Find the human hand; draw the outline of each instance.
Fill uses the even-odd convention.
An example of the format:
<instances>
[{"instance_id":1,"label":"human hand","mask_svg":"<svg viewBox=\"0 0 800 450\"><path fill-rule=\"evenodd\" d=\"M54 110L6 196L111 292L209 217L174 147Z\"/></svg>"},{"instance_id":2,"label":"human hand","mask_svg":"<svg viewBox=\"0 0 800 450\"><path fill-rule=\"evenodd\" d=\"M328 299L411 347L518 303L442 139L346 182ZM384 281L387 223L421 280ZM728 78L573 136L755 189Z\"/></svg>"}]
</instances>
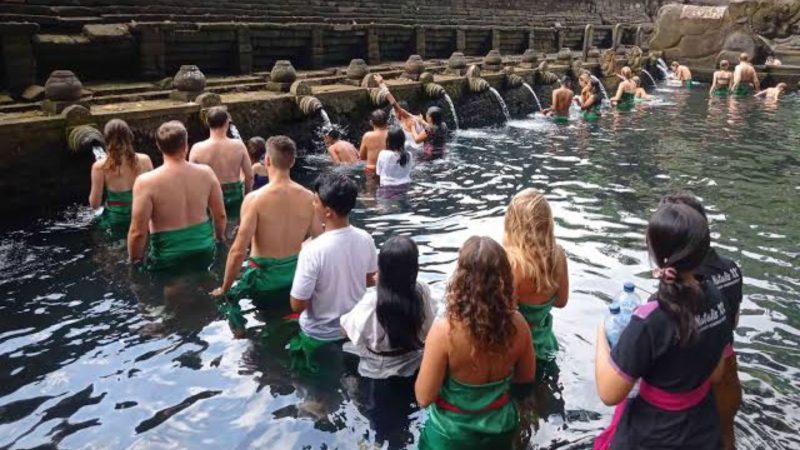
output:
<instances>
[{"instance_id":1,"label":"human hand","mask_svg":"<svg viewBox=\"0 0 800 450\"><path fill-rule=\"evenodd\" d=\"M209 293L212 297L222 297L225 293L225 292L222 287L218 287Z\"/></svg>"},{"instance_id":2,"label":"human hand","mask_svg":"<svg viewBox=\"0 0 800 450\"><path fill-rule=\"evenodd\" d=\"M374 73L373 79L379 84L384 84L385 82L385 81L381 75L376 73L375 75Z\"/></svg>"}]
</instances>

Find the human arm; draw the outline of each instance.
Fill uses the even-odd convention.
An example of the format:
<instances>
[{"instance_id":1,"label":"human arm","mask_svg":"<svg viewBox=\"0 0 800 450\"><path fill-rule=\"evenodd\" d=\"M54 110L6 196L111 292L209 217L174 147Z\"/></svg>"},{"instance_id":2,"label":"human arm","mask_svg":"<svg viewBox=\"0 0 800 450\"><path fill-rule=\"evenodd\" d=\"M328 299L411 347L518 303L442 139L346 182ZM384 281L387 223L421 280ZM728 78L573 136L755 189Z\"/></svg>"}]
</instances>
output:
<instances>
[{"instance_id":1,"label":"human arm","mask_svg":"<svg viewBox=\"0 0 800 450\"><path fill-rule=\"evenodd\" d=\"M420 408L425 408L432 404L438 397L446 375L448 362L448 347L449 343L448 332L449 327L445 319L438 319L434 323L426 338L423 356L415 386L415 397Z\"/></svg>"},{"instance_id":2,"label":"human arm","mask_svg":"<svg viewBox=\"0 0 800 450\"><path fill-rule=\"evenodd\" d=\"M242 157L241 162L241 171L244 176L244 194L246 195L252 191L253 187L254 175L251 162L244 143L242 143L239 139Z\"/></svg>"},{"instance_id":3,"label":"human arm","mask_svg":"<svg viewBox=\"0 0 800 450\"><path fill-rule=\"evenodd\" d=\"M596 96L592 93L585 101L581 103L581 110L583 111L587 110L593 106L595 104L596 100Z\"/></svg>"},{"instance_id":4,"label":"human arm","mask_svg":"<svg viewBox=\"0 0 800 450\"><path fill-rule=\"evenodd\" d=\"M623 83L620 83L617 90L616 95L612 98L609 100L613 103L617 102L621 99L624 92L624 87Z\"/></svg>"},{"instance_id":5,"label":"human arm","mask_svg":"<svg viewBox=\"0 0 800 450\"><path fill-rule=\"evenodd\" d=\"M193 163L197 163L197 153L199 152L198 148L199 150L198 144L194 144L191 148L188 154L188 161Z\"/></svg>"},{"instance_id":6,"label":"human arm","mask_svg":"<svg viewBox=\"0 0 800 450\"><path fill-rule=\"evenodd\" d=\"M92 165L91 172L91 187L88 201L91 208L96 209L100 207L102 203L103 190L105 182L103 170L104 159L96 162Z\"/></svg>"},{"instance_id":7,"label":"human arm","mask_svg":"<svg viewBox=\"0 0 800 450\"><path fill-rule=\"evenodd\" d=\"M145 249L149 232L149 225L153 209L152 199L146 182L140 177L135 181L133 188L133 201L132 206L131 221L128 233L127 242L129 258L129 262L134 263L140 262L144 257Z\"/></svg>"},{"instance_id":8,"label":"human arm","mask_svg":"<svg viewBox=\"0 0 800 450\"><path fill-rule=\"evenodd\" d=\"M425 129L421 130L423 131L417 132L416 127L411 128L411 133L415 143L419 144L424 142L428 137L427 131Z\"/></svg>"},{"instance_id":9,"label":"human arm","mask_svg":"<svg viewBox=\"0 0 800 450\"><path fill-rule=\"evenodd\" d=\"M258 223L258 215L253 195L245 197L241 207L241 222L234 241L228 253L222 286L211 294L218 296L224 295L232 286L239 274L242 265L247 255L247 249L257 229Z\"/></svg>"},{"instance_id":10,"label":"human arm","mask_svg":"<svg viewBox=\"0 0 800 450\"><path fill-rule=\"evenodd\" d=\"M758 97L765 97L768 92L768 90L763 90L758 92L753 96Z\"/></svg>"},{"instance_id":11,"label":"human arm","mask_svg":"<svg viewBox=\"0 0 800 450\"><path fill-rule=\"evenodd\" d=\"M595 371L596 387L599 395L604 404L610 406L618 404L624 400L633 388L634 384L634 380L622 375L612 362L609 345L605 333L603 325L598 327L596 341Z\"/></svg>"},{"instance_id":12,"label":"human arm","mask_svg":"<svg viewBox=\"0 0 800 450\"><path fill-rule=\"evenodd\" d=\"M561 278L559 281L559 286L557 294L557 298L554 303L554 307L559 308L563 308L567 305L569 297L569 280L568 263L567 258L562 249L561 254L563 255L561 265Z\"/></svg>"},{"instance_id":13,"label":"human arm","mask_svg":"<svg viewBox=\"0 0 800 450\"><path fill-rule=\"evenodd\" d=\"M211 184L209 193L208 204L214 224L216 240L220 241L224 239L224 234L227 224L227 219L221 186L214 172L208 166L201 166L205 170Z\"/></svg>"},{"instance_id":14,"label":"human arm","mask_svg":"<svg viewBox=\"0 0 800 450\"><path fill-rule=\"evenodd\" d=\"M753 80L754 90L759 91L761 86L758 74L754 67L753 66L752 72L753 70Z\"/></svg>"},{"instance_id":15,"label":"human arm","mask_svg":"<svg viewBox=\"0 0 800 450\"><path fill-rule=\"evenodd\" d=\"M722 380L725 372L725 362L726 358L724 354L720 358L720 359L715 369L712 373L709 380L713 383L717 383Z\"/></svg>"},{"instance_id":16,"label":"human arm","mask_svg":"<svg viewBox=\"0 0 800 450\"><path fill-rule=\"evenodd\" d=\"M368 148L366 144L366 138L368 133L364 133L366 134L362 137L359 152L359 159L365 161L367 160L368 156Z\"/></svg>"},{"instance_id":17,"label":"human arm","mask_svg":"<svg viewBox=\"0 0 800 450\"><path fill-rule=\"evenodd\" d=\"M709 92L711 95L715 90L717 85L717 81L719 73L718 72L714 72L711 85Z\"/></svg>"},{"instance_id":18,"label":"human arm","mask_svg":"<svg viewBox=\"0 0 800 450\"><path fill-rule=\"evenodd\" d=\"M150 156L146 154L141 153L137 154L140 168L139 174L145 173L154 170L154 167Z\"/></svg>"},{"instance_id":19,"label":"human arm","mask_svg":"<svg viewBox=\"0 0 800 450\"><path fill-rule=\"evenodd\" d=\"M731 88L732 91L735 91L738 86L741 82L741 66L736 65L738 66L734 69L733 76L733 82Z\"/></svg>"},{"instance_id":20,"label":"human arm","mask_svg":"<svg viewBox=\"0 0 800 450\"><path fill-rule=\"evenodd\" d=\"M293 312L298 313L302 312L306 310L315 290L319 271L318 258L308 244L301 251L299 255L295 275L290 293L290 306Z\"/></svg>"},{"instance_id":21,"label":"human arm","mask_svg":"<svg viewBox=\"0 0 800 450\"><path fill-rule=\"evenodd\" d=\"M335 164L339 164L341 163L341 159L339 158L338 154L334 148L335 143L334 145L332 145L327 148L328 154L329 154L331 159Z\"/></svg>"}]
</instances>

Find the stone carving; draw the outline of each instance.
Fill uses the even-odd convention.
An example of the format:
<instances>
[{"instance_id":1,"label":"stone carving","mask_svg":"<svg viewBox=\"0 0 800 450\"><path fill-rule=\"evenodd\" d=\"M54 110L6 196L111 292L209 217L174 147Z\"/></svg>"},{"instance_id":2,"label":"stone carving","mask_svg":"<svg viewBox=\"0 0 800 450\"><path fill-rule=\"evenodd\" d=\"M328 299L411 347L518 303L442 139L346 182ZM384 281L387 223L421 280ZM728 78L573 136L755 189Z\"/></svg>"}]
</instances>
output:
<instances>
[{"instance_id":1,"label":"stone carving","mask_svg":"<svg viewBox=\"0 0 800 450\"><path fill-rule=\"evenodd\" d=\"M297 96L307 96L312 94L312 90L311 86L307 81L303 80L295 80L290 87L290 93Z\"/></svg>"},{"instance_id":2,"label":"stone carving","mask_svg":"<svg viewBox=\"0 0 800 450\"><path fill-rule=\"evenodd\" d=\"M640 73L642 66L643 50L637 46L630 47L628 54L628 65L634 73Z\"/></svg>"},{"instance_id":3,"label":"stone carving","mask_svg":"<svg viewBox=\"0 0 800 450\"><path fill-rule=\"evenodd\" d=\"M295 69L289 60L277 60L270 73L270 81L277 83L291 83L295 81L297 77Z\"/></svg>"},{"instance_id":4,"label":"stone carving","mask_svg":"<svg viewBox=\"0 0 800 450\"><path fill-rule=\"evenodd\" d=\"M542 61L535 71L534 79L536 85L551 85L557 83L559 79L558 75L553 72L549 70L549 63L546 61Z\"/></svg>"},{"instance_id":5,"label":"stone carving","mask_svg":"<svg viewBox=\"0 0 800 450\"><path fill-rule=\"evenodd\" d=\"M70 130L67 141L69 149L73 152L76 153L84 151L90 151L93 145L104 145L104 136L98 129L91 125L80 125Z\"/></svg>"},{"instance_id":6,"label":"stone carving","mask_svg":"<svg viewBox=\"0 0 800 450\"><path fill-rule=\"evenodd\" d=\"M361 80L368 74L370 70L366 63L363 59L352 59L346 71L346 77L351 80Z\"/></svg>"},{"instance_id":7,"label":"stone carving","mask_svg":"<svg viewBox=\"0 0 800 450\"><path fill-rule=\"evenodd\" d=\"M202 92L206 85L206 79L204 75L196 65L182 65L173 80L173 87L177 90L183 92L188 92L197 93Z\"/></svg>"},{"instance_id":8,"label":"stone carving","mask_svg":"<svg viewBox=\"0 0 800 450\"><path fill-rule=\"evenodd\" d=\"M602 52L601 57L601 71L604 77L610 77L614 76L617 72L616 53L614 49L607 49Z\"/></svg>"},{"instance_id":9,"label":"stone carving","mask_svg":"<svg viewBox=\"0 0 800 450\"><path fill-rule=\"evenodd\" d=\"M465 75L467 79L467 84L470 91L474 93L478 93L483 92L489 89L490 87L489 83L481 77L481 71L479 66L475 65L471 65L467 70Z\"/></svg>"},{"instance_id":10,"label":"stone carving","mask_svg":"<svg viewBox=\"0 0 800 450\"><path fill-rule=\"evenodd\" d=\"M429 72L424 72L420 74L419 79L418 81L423 84L427 84L435 82L434 81L434 77L433 73Z\"/></svg>"},{"instance_id":11,"label":"stone carving","mask_svg":"<svg viewBox=\"0 0 800 450\"><path fill-rule=\"evenodd\" d=\"M446 91L443 86L435 83L428 83L423 85L423 89L428 97L434 99L444 97Z\"/></svg>"},{"instance_id":12,"label":"stone carving","mask_svg":"<svg viewBox=\"0 0 800 450\"><path fill-rule=\"evenodd\" d=\"M82 84L72 71L66 70L56 70L51 73L45 84L45 98L54 101L66 101L64 102L76 101L81 98Z\"/></svg>"},{"instance_id":13,"label":"stone carving","mask_svg":"<svg viewBox=\"0 0 800 450\"><path fill-rule=\"evenodd\" d=\"M538 56L535 50L531 48L526 49L521 58L522 63L529 64L532 68L538 61Z\"/></svg>"},{"instance_id":14,"label":"stone carving","mask_svg":"<svg viewBox=\"0 0 800 450\"><path fill-rule=\"evenodd\" d=\"M447 67L447 73L449 74L463 76L467 66L465 55L461 52L454 52L448 60Z\"/></svg>"},{"instance_id":15,"label":"stone carving","mask_svg":"<svg viewBox=\"0 0 800 450\"><path fill-rule=\"evenodd\" d=\"M307 95L308 96L297 97L298 106L301 112L306 116L310 116L323 109L323 105L320 100L313 96Z\"/></svg>"},{"instance_id":16,"label":"stone carving","mask_svg":"<svg viewBox=\"0 0 800 450\"><path fill-rule=\"evenodd\" d=\"M507 66L502 70L506 76L505 80L507 88L518 88L522 86L525 82L523 78L515 73L515 70L513 66Z\"/></svg>"},{"instance_id":17,"label":"stone carving","mask_svg":"<svg viewBox=\"0 0 800 450\"><path fill-rule=\"evenodd\" d=\"M558 52L557 56L557 60L561 62L562 63L570 64L571 61L573 57L572 54L571 50L568 48L563 48Z\"/></svg>"},{"instance_id":18,"label":"stone carving","mask_svg":"<svg viewBox=\"0 0 800 450\"><path fill-rule=\"evenodd\" d=\"M499 50L493 49L484 57L484 68L488 70L494 71L498 71L502 69L502 58Z\"/></svg>"},{"instance_id":19,"label":"stone carving","mask_svg":"<svg viewBox=\"0 0 800 450\"><path fill-rule=\"evenodd\" d=\"M404 71L402 75L404 79L405 78L416 81L419 80L420 75L425 69L424 65L424 61L420 55L411 55L406 62L404 67Z\"/></svg>"},{"instance_id":20,"label":"stone carving","mask_svg":"<svg viewBox=\"0 0 800 450\"><path fill-rule=\"evenodd\" d=\"M583 67L584 62L581 58L577 58L572 61L570 66L570 70L573 78L576 79L585 71Z\"/></svg>"}]
</instances>

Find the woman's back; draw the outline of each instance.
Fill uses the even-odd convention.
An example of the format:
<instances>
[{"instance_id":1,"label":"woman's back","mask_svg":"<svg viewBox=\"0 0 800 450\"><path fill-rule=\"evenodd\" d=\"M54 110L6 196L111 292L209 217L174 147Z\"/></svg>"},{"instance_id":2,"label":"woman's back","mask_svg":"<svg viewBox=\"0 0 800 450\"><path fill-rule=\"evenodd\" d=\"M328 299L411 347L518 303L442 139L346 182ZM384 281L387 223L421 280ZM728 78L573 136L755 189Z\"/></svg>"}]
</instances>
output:
<instances>
[{"instance_id":1,"label":"woman's back","mask_svg":"<svg viewBox=\"0 0 800 450\"><path fill-rule=\"evenodd\" d=\"M132 190L134 182L139 175L152 168L149 157L146 154L136 153L135 165L131 165L129 161L122 161L120 165L113 164L106 158L100 160L95 163L102 172L104 181L104 186L108 191L119 192Z\"/></svg>"}]
</instances>

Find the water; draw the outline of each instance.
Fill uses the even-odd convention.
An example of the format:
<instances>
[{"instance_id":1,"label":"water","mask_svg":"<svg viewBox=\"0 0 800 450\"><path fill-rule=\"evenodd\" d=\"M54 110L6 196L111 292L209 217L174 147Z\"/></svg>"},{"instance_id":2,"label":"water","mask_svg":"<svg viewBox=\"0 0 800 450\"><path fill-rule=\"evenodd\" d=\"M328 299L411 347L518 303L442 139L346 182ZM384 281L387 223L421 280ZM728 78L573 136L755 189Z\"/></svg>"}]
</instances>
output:
<instances>
[{"instance_id":1,"label":"water","mask_svg":"<svg viewBox=\"0 0 800 450\"><path fill-rule=\"evenodd\" d=\"M502 238L503 211L512 195L527 186L546 192L556 218L556 235L569 257L571 295L567 308L554 312L554 328L562 347L557 358L562 372L555 389L544 388L537 395L538 412L530 448L588 448L593 437L610 422L612 411L597 398L594 382L594 342L598 326L612 297L628 279L650 292L654 287L644 241L645 223L661 195L679 188L692 188L709 209L715 246L741 264L745 277L745 297L736 342L745 397L736 428L740 449L800 449L800 269L798 265L800 234L800 156L795 145L800 137L800 97L790 96L774 106L748 98L735 102L708 101L707 92L674 90L628 113L606 113L596 125L576 121L560 127L537 115L502 128L461 130L444 160L419 164L409 194L396 199L378 198L353 169L363 188L352 221L370 232L379 245L395 233L413 237L421 248L421 277L432 285L433 296L440 300L460 246L473 233ZM316 381L295 375L287 369L281 344L254 338L233 340L225 322L219 320L205 293L220 284L223 262L216 262L213 273L168 289L169 302L156 281L128 269L124 247L89 229L90 212L84 207L67 207L56 214L3 219L0 252L0 447L12 449L49 448L170 449L340 448L349 449L372 445L378 427L391 441L389 448L412 448L425 414L411 407L410 395L397 405L384 399L377 413L369 406L370 386L350 369ZM298 179L306 185L328 167L321 159L298 162ZM278 305L270 321L288 312L288 305Z\"/></svg>"},{"instance_id":2,"label":"water","mask_svg":"<svg viewBox=\"0 0 800 450\"><path fill-rule=\"evenodd\" d=\"M541 111L543 109L540 101L537 95L532 87L526 82L522 84L531 94L533 97L537 105L537 111Z\"/></svg>"},{"instance_id":3,"label":"water","mask_svg":"<svg viewBox=\"0 0 800 450\"><path fill-rule=\"evenodd\" d=\"M327 113L324 108L320 110L320 114L323 120L323 129L328 130L332 128L333 126L328 114Z\"/></svg>"},{"instance_id":4,"label":"water","mask_svg":"<svg viewBox=\"0 0 800 450\"><path fill-rule=\"evenodd\" d=\"M449 94L445 93L444 98L450 109L454 122L454 124L457 131L459 128L459 123L456 109L451 98Z\"/></svg>"},{"instance_id":5,"label":"water","mask_svg":"<svg viewBox=\"0 0 800 450\"><path fill-rule=\"evenodd\" d=\"M232 139L237 139L242 140L241 134L235 124L231 122L229 125L229 129L230 133Z\"/></svg>"},{"instance_id":6,"label":"water","mask_svg":"<svg viewBox=\"0 0 800 450\"><path fill-rule=\"evenodd\" d=\"M653 86L657 86L656 80L655 79L646 69L642 68L641 71L643 73L647 75L651 82Z\"/></svg>"},{"instance_id":7,"label":"water","mask_svg":"<svg viewBox=\"0 0 800 450\"><path fill-rule=\"evenodd\" d=\"M591 75L591 79L599 84L599 86L603 94L605 101L609 101L610 98L605 88L603 83L594 75Z\"/></svg>"},{"instance_id":8,"label":"water","mask_svg":"<svg viewBox=\"0 0 800 450\"><path fill-rule=\"evenodd\" d=\"M489 91L494 95L498 102L501 108L507 122L511 120L511 117L505 101L496 89L490 86Z\"/></svg>"},{"instance_id":9,"label":"water","mask_svg":"<svg viewBox=\"0 0 800 450\"><path fill-rule=\"evenodd\" d=\"M665 79L669 79L671 74L671 72L668 67L665 61L661 58L660 57L657 61L657 66L661 72L664 78Z\"/></svg>"},{"instance_id":10,"label":"water","mask_svg":"<svg viewBox=\"0 0 800 450\"><path fill-rule=\"evenodd\" d=\"M98 144L96 144L92 146L92 150L95 160L98 160L106 158L107 156L106 152L103 146Z\"/></svg>"}]
</instances>

